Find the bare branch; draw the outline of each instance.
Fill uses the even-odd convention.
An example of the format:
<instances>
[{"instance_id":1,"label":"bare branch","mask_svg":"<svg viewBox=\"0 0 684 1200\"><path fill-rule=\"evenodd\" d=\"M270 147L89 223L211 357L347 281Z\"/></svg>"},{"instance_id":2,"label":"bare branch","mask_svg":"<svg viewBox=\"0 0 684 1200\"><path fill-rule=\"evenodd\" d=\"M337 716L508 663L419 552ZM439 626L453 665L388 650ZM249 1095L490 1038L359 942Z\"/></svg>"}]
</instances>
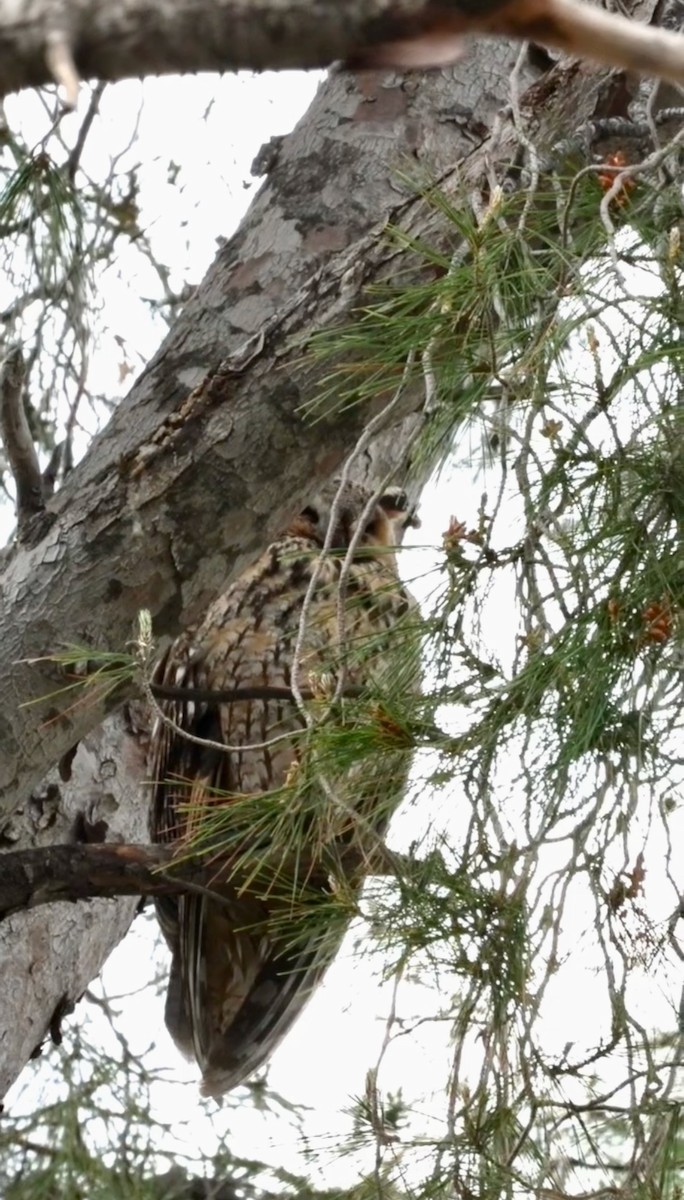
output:
<instances>
[{"instance_id":1,"label":"bare branch","mask_svg":"<svg viewBox=\"0 0 684 1200\"><path fill-rule=\"evenodd\" d=\"M57 845L3 854L0 882L0 920L20 911L47 904L127 895L156 896L200 890L221 896L221 890L233 874L233 864L209 855L191 857L185 847L183 857L178 858L178 846L106 844ZM344 847L343 860L346 875L368 868L368 856L353 848ZM399 858L387 852L377 854L372 861L373 874L395 873ZM283 863L280 859L273 867L273 876L264 884L263 873L250 881L250 891L261 889L283 873ZM300 855L292 864L293 875L305 882L311 865Z\"/></svg>"},{"instance_id":2,"label":"bare branch","mask_svg":"<svg viewBox=\"0 0 684 1200\"><path fill-rule=\"evenodd\" d=\"M292 688L269 686L245 686L229 689L218 689L185 687L153 683L149 686L153 696L158 699L173 699L214 704L242 702L248 700L296 702ZM341 692L341 698L359 698L368 690L359 685L346 685ZM302 688L299 693L303 701L309 701L321 698L321 693L309 688Z\"/></svg>"},{"instance_id":3,"label":"bare branch","mask_svg":"<svg viewBox=\"0 0 684 1200\"><path fill-rule=\"evenodd\" d=\"M46 62L49 70L54 80L63 90L63 102L66 110L75 110L78 100L80 81L74 61L71 44L65 32L54 30L47 35L46 42Z\"/></svg>"},{"instance_id":4,"label":"bare branch","mask_svg":"<svg viewBox=\"0 0 684 1200\"><path fill-rule=\"evenodd\" d=\"M0 368L0 429L8 461L16 487L16 505L18 526L20 534L26 522L44 507L43 485L38 458L26 415L24 404L25 365L21 349L18 345L9 350Z\"/></svg>"},{"instance_id":5,"label":"bare branch","mask_svg":"<svg viewBox=\"0 0 684 1200\"><path fill-rule=\"evenodd\" d=\"M308 0L254 0L241 4L234 0L131 0L118 6L109 0L63 0L56 25L54 0L37 0L19 5L6 2L0 4L0 94L56 80L64 88L66 103L75 106L79 77L115 80L138 75L234 69L278 69L324 67L339 59L364 66L424 67L445 65L458 59L464 33L542 40L569 53L617 67L682 82L684 75L682 41L677 35L598 10L580 0L547 0L543 3L489 2L479 14L470 2L443 7L426 0L404 0L400 6L392 0L321 0L314 8Z\"/></svg>"},{"instance_id":6,"label":"bare branch","mask_svg":"<svg viewBox=\"0 0 684 1200\"><path fill-rule=\"evenodd\" d=\"M49 903L119 895L161 895L182 891L186 882L202 883L202 868L197 861L187 859L175 866L173 877L166 875L163 869L171 864L176 851L173 847L107 844L86 845L76 844L26 850L3 855L0 888L0 913L3 918L22 910Z\"/></svg>"}]
</instances>

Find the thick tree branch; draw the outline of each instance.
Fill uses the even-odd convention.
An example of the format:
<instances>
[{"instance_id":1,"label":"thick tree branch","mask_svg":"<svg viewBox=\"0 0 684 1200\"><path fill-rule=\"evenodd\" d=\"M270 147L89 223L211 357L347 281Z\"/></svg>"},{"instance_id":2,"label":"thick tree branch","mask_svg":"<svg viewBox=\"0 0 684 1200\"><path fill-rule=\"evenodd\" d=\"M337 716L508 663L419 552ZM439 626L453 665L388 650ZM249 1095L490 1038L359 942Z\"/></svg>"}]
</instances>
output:
<instances>
[{"instance_id":1,"label":"thick tree branch","mask_svg":"<svg viewBox=\"0 0 684 1200\"><path fill-rule=\"evenodd\" d=\"M2 873L0 879L0 917L4 918L18 912L49 903L126 895L161 895L182 891L187 883L210 886L212 873L197 860L184 860L174 865L173 876L164 873L164 869L172 864L175 848L155 845L77 844L73 845L57 845L5 854L2 858Z\"/></svg>"},{"instance_id":2,"label":"thick tree branch","mask_svg":"<svg viewBox=\"0 0 684 1200\"><path fill-rule=\"evenodd\" d=\"M553 46L612 65L658 75L680 82L684 81L684 55L677 39L668 33L636 31L626 22L582 6L575 10L571 0L482 3L480 13L471 0L442 5L429 0L318 0L315 5L309 0L130 0L125 4L99 0L26 0L19 6L9 0L1 0L0 13L0 93L53 81L59 83L66 105L76 106L79 76L111 81L128 77L207 70L326 67L336 60L348 60L366 65L439 66L459 58L461 34L475 31L542 40ZM404 46L406 34L419 39Z\"/></svg>"},{"instance_id":3,"label":"thick tree branch","mask_svg":"<svg viewBox=\"0 0 684 1200\"><path fill-rule=\"evenodd\" d=\"M5 0L0 5L0 93L56 81L66 86L73 101L73 64L81 77L113 81L133 76L238 69L323 67L366 44L369 23L392 7L391 0L318 0L314 8L310 0L129 0L124 5L107 0L24 0L20 6ZM424 0L415 0L404 7L422 9Z\"/></svg>"},{"instance_id":4,"label":"thick tree branch","mask_svg":"<svg viewBox=\"0 0 684 1200\"><path fill-rule=\"evenodd\" d=\"M76 703L55 666L27 663L68 643L110 649L123 648L134 633L139 608L151 608L157 635L175 633L207 605L230 575L244 568L293 514L307 494L335 470L375 411L371 406L307 415L328 367L301 354L311 332L352 314L366 280L379 270L389 251L374 227L360 242L347 210L335 212L320 198L316 239L307 247L308 225L295 233L287 207L298 155L311 156L311 137L304 137L293 162L285 156L279 183L262 192L251 218L227 247L157 357L83 461L6 560L3 573L4 604L0 622L0 791L5 812L107 712L104 704ZM407 396L394 413L393 435L383 459L366 461L373 472L401 466L409 449L406 420L419 398ZM367 189L356 187L355 221L363 215L363 192L377 219L377 170L370 170ZM280 279L292 281L284 296ZM21 707L44 696L46 702Z\"/></svg>"},{"instance_id":5,"label":"thick tree branch","mask_svg":"<svg viewBox=\"0 0 684 1200\"><path fill-rule=\"evenodd\" d=\"M92 845L57 845L5 854L2 858L2 872L0 876L0 919L45 904L132 895L157 896L199 889L212 893L231 873L231 865L220 865L215 856L177 857L178 848L158 845L122 845L109 843ZM396 856L377 856L375 861L352 848L344 848L345 874L359 871L386 874L395 870L397 863ZM298 855L291 866L305 887L308 867L305 856ZM249 889L257 891L269 867L265 862L263 871ZM274 867L282 878L284 866L280 857Z\"/></svg>"}]
</instances>

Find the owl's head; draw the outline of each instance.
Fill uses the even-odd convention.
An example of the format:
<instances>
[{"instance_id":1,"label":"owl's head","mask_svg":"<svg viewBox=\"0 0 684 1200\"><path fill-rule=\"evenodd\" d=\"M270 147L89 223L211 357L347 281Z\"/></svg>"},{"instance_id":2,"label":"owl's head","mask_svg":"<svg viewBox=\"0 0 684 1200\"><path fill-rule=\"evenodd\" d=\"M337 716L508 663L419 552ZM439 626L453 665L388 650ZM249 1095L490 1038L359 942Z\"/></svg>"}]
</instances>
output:
<instances>
[{"instance_id":1,"label":"owl's head","mask_svg":"<svg viewBox=\"0 0 684 1200\"><path fill-rule=\"evenodd\" d=\"M399 487L387 488L368 511L372 493L368 489L353 483L346 483L340 492L339 480L322 487L320 492L303 510L290 528L291 533L310 538L323 546L332 521L333 533L329 548L342 550L348 547L357 530L360 520L365 523L359 542L360 547L379 546L388 547L398 545L402 529L409 525L418 526L418 521L411 511L406 493Z\"/></svg>"}]
</instances>

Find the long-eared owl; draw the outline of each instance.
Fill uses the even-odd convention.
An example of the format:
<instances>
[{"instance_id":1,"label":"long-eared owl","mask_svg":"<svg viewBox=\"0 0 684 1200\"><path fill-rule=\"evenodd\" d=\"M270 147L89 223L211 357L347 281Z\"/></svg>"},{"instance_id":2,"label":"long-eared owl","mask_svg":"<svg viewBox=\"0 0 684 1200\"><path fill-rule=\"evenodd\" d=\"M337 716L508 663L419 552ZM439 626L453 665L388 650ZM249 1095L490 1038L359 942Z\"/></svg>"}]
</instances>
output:
<instances>
[{"instance_id":1,"label":"long-eared owl","mask_svg":"<svg viewBox=\"0 0 684 1200\"><path fill-rule=\"evenodd\" d=\"M338 684L342 708L351 703L344 696L377 693L397 697L415 690L417 665L415 606L398 576L394 547L408 516L405 496L395 488L370 507L371 494L359 486L331 484L304 508L280 538L212 604L203 620L176 640L158 662L153 681L189 694L159 702L176 728L156 717L150 749L153 839L210 851L239 864L233 875L224 872L212 890L158 899L157 916L172 953L165 1021L179 1049L199 1063L204 1094L219 1095L247 1079L269 1056L296 1018L339 946L363 875L344 880L353 902L340 914L326 854L355 840L380 839L401 796L407 767L407 748L393 756L364 751L363 728L347 737L342 763L314 737L292 693L295 652L298 690L315 697L310 710L329 713L322 730L334 741L341 723L330 718L330 696ZM261 859L266 864L255 883L249 868ZM206 697L207 691L235 693L226 701ZM258 695L264 688L283 689L275 699ZM269 854L279 856L283 870L269 867Z\"/></svg>"}]
</instances>

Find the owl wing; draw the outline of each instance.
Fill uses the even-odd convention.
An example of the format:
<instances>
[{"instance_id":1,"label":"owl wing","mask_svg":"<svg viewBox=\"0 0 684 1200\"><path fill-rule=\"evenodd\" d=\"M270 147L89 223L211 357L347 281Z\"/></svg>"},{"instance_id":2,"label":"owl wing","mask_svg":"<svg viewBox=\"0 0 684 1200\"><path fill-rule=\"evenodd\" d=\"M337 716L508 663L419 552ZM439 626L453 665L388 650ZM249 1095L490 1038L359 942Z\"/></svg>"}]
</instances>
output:
<instances>
[{"instance_id":1,"label":"owl wing","mask_svg":"<svg viewBox=\"0 0 684 1200\"><path fill-rule=\"evenodd\" d=\"M183 928L185 992L195 1054L203 1072L202 1094L219 1095L240 1084L264 1065L309 1000L336 951L344 931L343 927L334 941L327 930L325 939L300 936L293 945L285 932L277 933L288 911L235 893L226 896L224 906L208 899L190 898L186 903ZM315 905L327 892L327 881L319 879L317 887L307 884L308 904ZM296 919L301 919L299 907Z\"/></svg>"},{"instance_id":2,"label":"owl wing","mask_svg":"<svg viewBox=\"0 0 684 1200\"><path fill-rule=\"evenodd\" d=\"M157 900L157 915L173 954L165 1020L180 1050L196 1057L202 1071L204 1094L218 1095L241 1083L265 1062L300 1013L340 945L347 921L334 920L327 872L310 868L305 880L294 880L297 899L241 893L236 885L221 883L218 897L189 894ZM292 701L239 700L220 705L185 699L164 702L163 709L182 732L237 748L230 752L198 745L158 720L153 734L150 760L153 790L152 819L154 840L171 841L187 836L207 805L231 806L231 799L281 789L296 758L294 743L287 740L269 748L250 748L279 734L300 732L303 722ZM277 542L262 559L212 606L201 626L175 643L160 662L154 680L179 687L221 689L261 685L288 687L302 604L309 585L316 547L301 537ZM406 605L405 594L389 564L369 559L354 565L349 580L349 640L357 649L365 637L387 634ZM304 655L305 670L328 665L337 630L336 585L340 562L328 563L311 604ZM350 666L350 681L362 682L369 665L357 654Z\"/></svg>"},{"instance_id":3,"label":"owl wing","mask_svg":"<svg viewBox=\"0 0 684 1200\"><path fill-rule=\"evenodd\" d=\"M293 941L284 912L274 913L274 903L239 894L235 886L221 884L218 898L188 894L156 900L157 916L173 955L166 1008L166 1023L181 1052L196 1058L202 1070L204 1094L218 1095L239 1084L263 1064L302 1009L329 962L343 929L333 948L318 935ZM239 747L268 739L276 733L300 731L302 722L291 702L240 701L220 706L191 699L163 701L163 710L182 733L157 718L150 751L152 786L152 833L154 840L172 842L189 835L208 804L230 804L229 797L281 787L295 755L288 741L270 751L223 752L191 742L183 733ZM289 538L269 553L210 609L201 626L177 640L158 663L153 682L191 689L219 689L266 685L289 687L291 661L301 605L309 583L313 546ZM312 906L328 892L327 875L309 876L297 903Z\"/></svg>"}]
</instances>

